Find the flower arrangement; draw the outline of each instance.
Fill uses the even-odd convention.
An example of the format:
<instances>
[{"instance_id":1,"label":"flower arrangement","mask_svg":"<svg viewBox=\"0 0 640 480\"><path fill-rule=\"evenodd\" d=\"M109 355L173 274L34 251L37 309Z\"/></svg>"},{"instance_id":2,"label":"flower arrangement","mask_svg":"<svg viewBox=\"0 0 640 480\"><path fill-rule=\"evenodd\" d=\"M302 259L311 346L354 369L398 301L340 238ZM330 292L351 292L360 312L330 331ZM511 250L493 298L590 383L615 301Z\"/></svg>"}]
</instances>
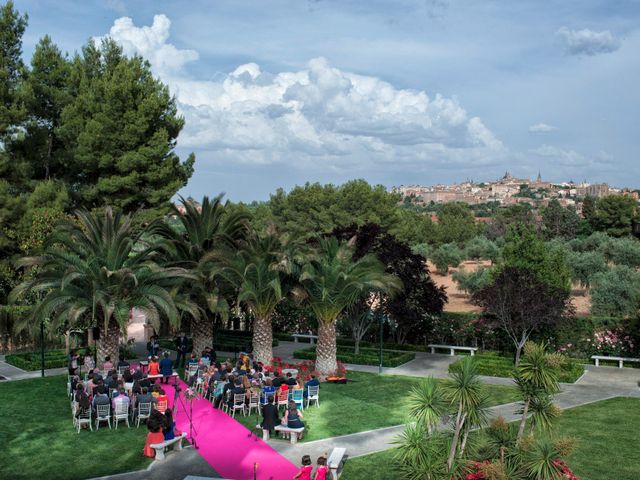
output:
<instances>
[{"instance_id":1,"label":"flower arrangement","mask_svg":"<svg viewBox=\"0 0 640 480\"><path fill-rule=\"evenodd\" d=\"M191 401L199 398L197 392L192 388L187 388L184 392L185 398L186 400Z\"/></svg>"},{"instance_id":2,"label":"flower arrangement","mask_svg":"<svg viewBox=\"0 0 640 480\"><path fill-rule=\"evenodd\" d=\"M272 373L276 375L281 375L283 370L288 369L296 369L298 372L298 377L302 379L305 382L309 380L312 374L313 375L319 378L320 376L319 372L315 369L315 361L311 360L304 360L300 362L294 362L292 363L284 362L281 357L276 356L272 360L271 365L266 365L262 367L265 372ZM337 363L338 367L334 376L342 377L346 377L347 372L345 364L339 361Z\"/></svg>"}]
</instances>

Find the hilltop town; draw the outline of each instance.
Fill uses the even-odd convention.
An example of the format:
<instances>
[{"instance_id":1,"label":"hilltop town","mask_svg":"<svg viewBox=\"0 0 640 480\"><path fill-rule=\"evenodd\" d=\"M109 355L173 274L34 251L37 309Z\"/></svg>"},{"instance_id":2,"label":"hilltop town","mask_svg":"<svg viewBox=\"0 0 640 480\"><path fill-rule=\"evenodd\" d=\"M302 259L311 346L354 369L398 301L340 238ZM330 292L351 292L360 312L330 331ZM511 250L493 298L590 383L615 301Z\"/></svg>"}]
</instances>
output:
<instances>
[{"instance_id":1,"label":"hilltop town","mask_svg":"<svg viewBox=\"0 0 640 480\"><path fill-rule=\"evenodd\" d=\"M392 191L401 194L404 202L426 207L432 205L453 202L462 202L472 205L479 205L494 202L503 206L526 203L534 207L546 206L551 199L557 199L562 206L573 206L577 212L581 213L583 199L588 196L599 198L614 194L629 195L638 201L639 195L638 190L612 187L605 183L576 183L572 181L560 183L555 183L543 180L540 173L535 180L514 177L507 171L504 176L495 181L487 182L475 182L470 180L457 184L449 185L439 184L431 186L412 185L393 187Z\"/></svg>"}]
</instances>

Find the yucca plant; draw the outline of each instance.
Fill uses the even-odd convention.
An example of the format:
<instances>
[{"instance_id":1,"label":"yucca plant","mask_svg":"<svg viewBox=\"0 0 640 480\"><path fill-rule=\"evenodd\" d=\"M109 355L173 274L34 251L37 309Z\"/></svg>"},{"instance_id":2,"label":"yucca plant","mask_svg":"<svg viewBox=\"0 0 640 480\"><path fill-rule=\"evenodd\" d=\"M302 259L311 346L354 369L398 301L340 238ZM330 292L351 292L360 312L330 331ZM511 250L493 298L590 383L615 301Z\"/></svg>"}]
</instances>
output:
<instances>
[{"instance_id":1,"label":"yucca plant","mask_svg":"<svg viewBox=\"0 0 640 480\"><path fill-rule=\"evenodd\" d=\"M563 476L562 470L558 462L561 457L561 454L552 440L546 436L542 436L535 439L532 445L522 456L522 467L527 479L534 480L561 480Z\"/></svg>"},{"instance_id":2,"label":"yucca plant","mask_svg":"<svg viewBox=\"0 0 640 480\"><path fill-rule=\"evenodd\" d=\"M443 416L447 412L448 402L444 399L444 394L437 382L433 377L428 377L414 385L409 394L409 401L408 405L409 411L409 415L418 423L424 426L428 434L433 433L434 428L439 424Z\"/></svg>"},{"instance_id":3,"label":"yucca plant","mask_svg":"<svg viewBox=\"0 0 640 480\"><path fill-rule=\"evenodd\" d=\"M438 432L428 435L425 428L421 423L407 424L403 432L394 443L398 445L394 461L401 476L407 480L440 480L457 478L461 465L455 462L451 468L447 465L447 453L449 449L451 440L449 435Z\"/></svg>"}]
</instances>

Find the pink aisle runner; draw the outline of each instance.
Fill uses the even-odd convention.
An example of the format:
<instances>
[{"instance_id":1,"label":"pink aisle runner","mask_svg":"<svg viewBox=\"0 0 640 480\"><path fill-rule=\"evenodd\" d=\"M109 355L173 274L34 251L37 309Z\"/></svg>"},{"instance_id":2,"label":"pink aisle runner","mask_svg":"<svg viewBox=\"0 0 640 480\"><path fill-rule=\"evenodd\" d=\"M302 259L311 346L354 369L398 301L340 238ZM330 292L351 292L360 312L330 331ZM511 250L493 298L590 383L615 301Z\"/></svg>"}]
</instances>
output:
<instances>
[{"instance_id":1,"label":"pink aisle runner","mask_svg":"<svg viewBox=\"0 0 640 480\"><path fill-rule=\"evenodd\" d=\"M199 447L198 452L223 478L237 480L253 480L254 463L258 464L256 480L291 480L298 468L255 435L250 436L250 431L228 415L213 407L210 402L203 398L193 401L192 409L193 415L194 436ZM163 385L174 413L174 417L178 430L189 433L189 422L185 408L189 410L189 403L183 398L187 385L179 379L179 384L183 391L179 394L183 402L178 401L176 408L173 408L174 389L172 385Z\"/></svg>"}]
</instances>

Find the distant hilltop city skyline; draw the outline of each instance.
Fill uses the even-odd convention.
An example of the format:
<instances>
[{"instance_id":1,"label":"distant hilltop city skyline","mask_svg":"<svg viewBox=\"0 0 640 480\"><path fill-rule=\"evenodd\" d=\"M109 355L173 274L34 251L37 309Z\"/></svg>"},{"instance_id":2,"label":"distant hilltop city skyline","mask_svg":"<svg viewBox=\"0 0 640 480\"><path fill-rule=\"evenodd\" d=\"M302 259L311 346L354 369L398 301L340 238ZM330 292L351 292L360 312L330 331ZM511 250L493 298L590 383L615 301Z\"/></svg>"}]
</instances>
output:
<instances>
[{"instance_id":1,"label":"distant hilltop city skyline","mask_svg":"<svg viewBox=\"0 0 640 480\"><path fill-rule=\"evenodd\" d=\"M580 212L583 198L589 196L600 198L615 194L627 195L639 200L639 191L635 189L614 187L604 183L589 183L585 181L578 183L571 181L558 183L543 180L540 172L535 180L514 177L507 171L502 177L494 181L482 182L467 180L461 183L448 184L439 184L427 186L421 185L406 185L394 186L391 190L402 195L403 199L410 199L413 203L421 204L461 202L473 205L494 202L507 206L519 203L526 203L536 206L547 204L551 199L556 199L564 206L573 206Z\"/></svg>"}]
</instances>

